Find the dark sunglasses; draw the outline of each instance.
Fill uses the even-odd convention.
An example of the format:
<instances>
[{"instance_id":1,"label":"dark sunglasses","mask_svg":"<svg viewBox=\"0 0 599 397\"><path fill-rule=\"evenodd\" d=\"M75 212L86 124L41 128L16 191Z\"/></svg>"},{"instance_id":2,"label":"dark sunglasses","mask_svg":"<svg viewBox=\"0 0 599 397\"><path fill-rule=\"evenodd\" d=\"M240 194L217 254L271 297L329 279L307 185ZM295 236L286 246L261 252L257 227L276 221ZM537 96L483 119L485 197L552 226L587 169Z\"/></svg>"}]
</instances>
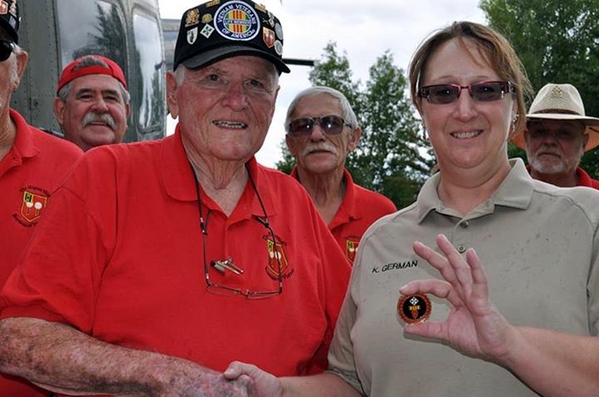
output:
<instances>
[{"instance_id":1,"label":"dark sunglasses","mask_svg":"<svg viewBox=\"0 0 599 397\"><path fill-rule=\"evenodd\" d=\"M334 115L326 115L328 116L316 117L317 118L307 117L299 118L291 121L288 126L288 131L290 135L297 137L311 135L312 132L315 125L317 125L323 130L326 135L340 135L345 126L351 126L341 117Z\"/></svg>"},{"instance_id":2,"label":"dark sunglasses","mask_svg":"<svg viewBox=\"0 0 599 397\"><path fill-rule=\"evenodd\" d=\"M0 62L2 62L8 59L14 50L16 45L12 42L6 40L0 39Z\"/></svg>"},{"instance_id":3,"label":"dark sunglasses","mask_svg":"<svg viewBox=\"0 0 599 397\"><path fill-rule=\"evenodd\" d=\"M504 98L505 93L510 92L515 92L515 89L510 82L504 81L486 81L463 86L455 84L442 84L425 86L421 88L418 94L421 98L426 98L429 103L436 104L450 104L457 101L463 89L467 88L472 99L477 102L487 102L496 101Z\"/></svg>"}]
</instances>

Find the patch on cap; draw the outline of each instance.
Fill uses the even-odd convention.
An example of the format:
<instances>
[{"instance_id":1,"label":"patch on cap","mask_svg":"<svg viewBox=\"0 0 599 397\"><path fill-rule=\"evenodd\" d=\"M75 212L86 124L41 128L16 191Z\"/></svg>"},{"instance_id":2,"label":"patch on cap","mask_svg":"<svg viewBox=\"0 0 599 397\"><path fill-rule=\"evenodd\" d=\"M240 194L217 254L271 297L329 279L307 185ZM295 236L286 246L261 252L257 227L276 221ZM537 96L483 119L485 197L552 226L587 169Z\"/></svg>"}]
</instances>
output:
<instances>
[{"instance_id":1,"label":"patch on cap","mask_svg":"<svg viewBox=\"0 0 599 397\"><path fill-rule=\"evenodd\" d=\"M405 323L417 323L426 321L430 315L432 307L429 299L425 294L417 292L413 294L402 296L397 303L397 312Z\"/></svg>"},{"instance_id":2,"label":"patch on cap","mask_svg":"<svg viewBox=\"0 0 599 397\"><path fill-rule=\"evenodd\" d=\"M564 92L559 85L557 85L553 87L551 91L551 97L555 99L559 99L563 98L564 94Z\"/></svg>"},{"instance_id":3,"label":"patch on cap","mask_svg":"<svg viewBox=\"0 0 599 397\"><path fill-rule=\"evenodd\" d=\"M199 24L200 16L199 10L197 8L189 11L188 11L185 22L185 27L195 26L195 25Z\"/></svg>"},{"instance_id":4,"label":"patch on cap","mask_svg":"<svg viewBox=\"0 0 599 397\"><path fill-rule=\"evenodd\" d=\"M256 37L260 28L260 23L256 11L250 7L245 3L241 1L232 1L222 5L216 12L214 17L216 28L219 34L230 40L248 41Z\"/></svg>"},{"instance_id":5,"label":"patch on cap","mask_svg":"<svg viewBox=\"0 0 599 397\"><path fill-rule=\"evenodd\" d=\"M18 31L20 23L19 8L17 4L17 0L0 0L0 27L4 29L11 37L15 43L18 43Z\"/></svg>"},{"instance_id":6,"label":"patch on cap","mask_svg":"<svg viewBox=\"0 0 599 397\"><path fill-rule=\"evenodd\" d=\"M279 20L261 4L257 4L250 0L214 0L189 9L183 14L177 39L173 64L174 70L182 63L189 68L199 68L229 57L239 55L255 55L270 61L277 67L278 71L288 73L289 69L282 60L283 46L283 31Z\"/></svg>"}]
</instances>

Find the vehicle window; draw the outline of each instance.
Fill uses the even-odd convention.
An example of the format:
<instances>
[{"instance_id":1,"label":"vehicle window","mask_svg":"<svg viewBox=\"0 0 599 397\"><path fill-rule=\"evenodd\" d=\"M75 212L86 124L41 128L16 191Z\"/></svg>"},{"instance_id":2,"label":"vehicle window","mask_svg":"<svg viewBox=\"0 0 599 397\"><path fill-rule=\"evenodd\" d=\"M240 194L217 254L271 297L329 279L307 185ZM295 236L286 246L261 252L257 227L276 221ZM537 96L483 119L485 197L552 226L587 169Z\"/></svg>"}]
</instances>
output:
<instances>
[{"instance_id":1,"label":"vehicle window","mask_svg":"<svg viewBox=\"0 0 599 397\"><path fill-rule=\"evenodd\" d=\"M58 24L60 33L62 58L61 68L73 60L84 55L97 54L106 56L118 63L125 72L127 79L126 35L123 11L114 4L105 1L57 0L57 6Z\"/></svg>"},{"instance_id":2,"label":"vehicle window","mask_svg":"<svg viewBox=\"0 0 599 397\"><path fill-rule=\"evenodd\" d=\"M164 121L166 113L164 92L165 82L161 39L158 21L135 10L133 16L133 25L135 49L134 56L138 58L133 64L134 68L140 68L136 74L141 79L133 89L138 90L137 95L140 99L138 113L138 123L140 131L144 133L161 126Z\"/></svg>"}]
</instances>

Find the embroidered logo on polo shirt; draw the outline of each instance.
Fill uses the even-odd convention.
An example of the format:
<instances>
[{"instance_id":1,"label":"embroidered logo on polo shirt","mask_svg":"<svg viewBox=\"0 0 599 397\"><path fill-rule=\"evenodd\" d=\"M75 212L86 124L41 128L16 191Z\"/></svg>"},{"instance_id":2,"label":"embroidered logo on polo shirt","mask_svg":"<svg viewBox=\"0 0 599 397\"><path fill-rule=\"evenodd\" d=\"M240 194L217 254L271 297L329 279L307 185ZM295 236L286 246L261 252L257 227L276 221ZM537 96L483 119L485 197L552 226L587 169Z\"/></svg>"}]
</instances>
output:
<instances>
[{"instance_id":1,"label":"embroidered logo on polo shirt","mask_svg":"<svg viewBox=\"0 0 599 397\"><path fill-rule=\"evenodd\" d=\"M345 244L345 250L346 258L352 263L354 262L359 242L359 239L355 238L347 238Z\"/></svg>"},{"instance_id":2,"label":"embroidered logo on polo shirt","mask_svg":"<svg viewBox=\"0 0 599 397\"><path fill-rule=\"evenodd\" d=\"M294 273L294 269L290 269L290 265L285 252L284 247L287 244L281 240L279 236L276 236L276 244L270 235L266 235L262 237L266 242L269 255L269 261L266 269L267 273L273 280L277 280L279 277L288 278Z\"/></svg>"},{"instance_id":3,"label":"embroidered logo on polo shirt","mask_svg":"<svg viewBox=\"0 0 599 397\"><path fill-rule=\"evenodd\" d=\"M391 271L396 271L403 270L411 268L418 267L418 259L411 259L411 260L396 262L389 263L382 266L376 266L372 267L371 273L377 274L386 272Z\"/></svg>"},{"instance_id":4,"label":"embroidered logo on polo shirt","mask_svg":"<svg viewBox=\"0 0 599 397\"><path fill-rule=\"evenodd\" d=\"M30 227L35 225L44 212L44 211L47 206L49 196L49 192L37 187L28 186L21 189L22 193L21 200L18 204L18 211L13 214L13 218L22 225L26 227Z\"/></svg>"}]
</instances>

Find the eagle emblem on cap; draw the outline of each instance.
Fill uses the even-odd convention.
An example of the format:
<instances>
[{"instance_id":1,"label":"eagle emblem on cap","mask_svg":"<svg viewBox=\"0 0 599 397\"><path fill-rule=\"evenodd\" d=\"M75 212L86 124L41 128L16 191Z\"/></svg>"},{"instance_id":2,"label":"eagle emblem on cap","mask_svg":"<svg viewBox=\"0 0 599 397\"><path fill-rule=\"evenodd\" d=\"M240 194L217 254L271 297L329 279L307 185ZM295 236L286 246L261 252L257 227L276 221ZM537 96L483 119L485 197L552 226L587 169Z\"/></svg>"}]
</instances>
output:
<instances>
[{"instance_id":1,"label":"eagle emblem on cap","mask_svg":"<svg viewBox=\"0 0 599 397\"><path fill-rule=\"evenodd\" d=\"M195 9L189 10L187 13L186 18L185 27L188 27L193 26L199 24L200 18L200 13L199 11L196 7Z\"/></svg>"}]
</instances>

